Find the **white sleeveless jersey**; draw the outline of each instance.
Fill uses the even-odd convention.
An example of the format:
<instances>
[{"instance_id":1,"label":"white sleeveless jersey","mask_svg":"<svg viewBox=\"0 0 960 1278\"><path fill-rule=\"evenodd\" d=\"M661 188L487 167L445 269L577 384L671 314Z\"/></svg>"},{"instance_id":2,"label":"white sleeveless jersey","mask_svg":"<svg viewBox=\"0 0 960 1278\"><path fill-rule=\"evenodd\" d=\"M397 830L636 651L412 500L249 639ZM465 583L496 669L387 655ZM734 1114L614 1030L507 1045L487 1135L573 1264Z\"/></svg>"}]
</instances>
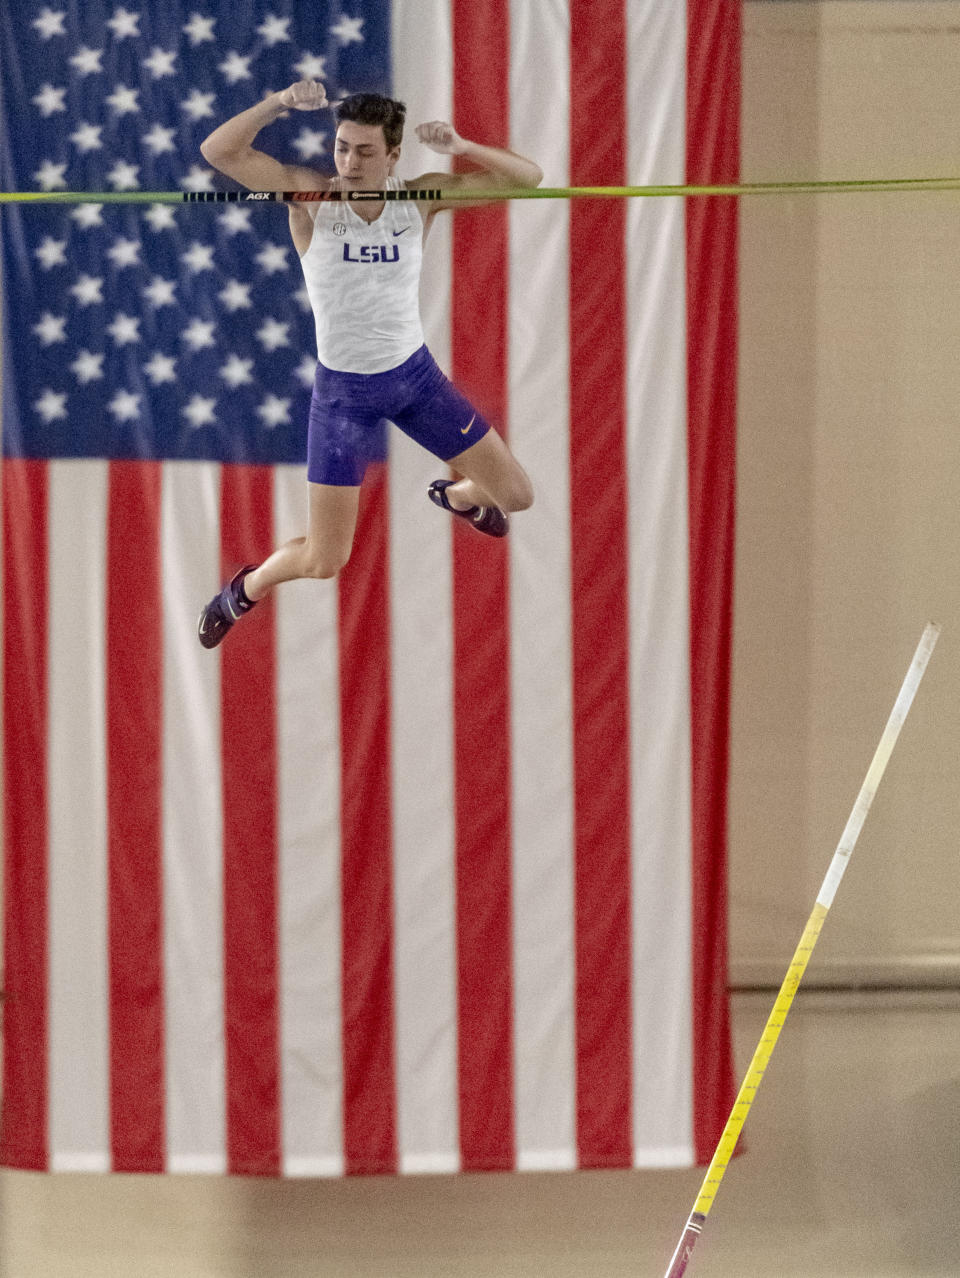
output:
<instances>
[{"instance_id":1,"label":"white sleeveless jersey","mask_svg":"<svg viewBox=\"0 0 960 1278\"><path fill-rule=\"evenodd\" d=\"M367 374L387 371L401 364L424 343L419 307L419 288L425 223L415 202L386 202L381 216L371 224L364 221L348 203L321 203L306 205L315 222L309 247L300 259L316 324L318 360L329 369ZM388 189L401 189L402 179L388 178Z\"/></svg>"}]
</instances>

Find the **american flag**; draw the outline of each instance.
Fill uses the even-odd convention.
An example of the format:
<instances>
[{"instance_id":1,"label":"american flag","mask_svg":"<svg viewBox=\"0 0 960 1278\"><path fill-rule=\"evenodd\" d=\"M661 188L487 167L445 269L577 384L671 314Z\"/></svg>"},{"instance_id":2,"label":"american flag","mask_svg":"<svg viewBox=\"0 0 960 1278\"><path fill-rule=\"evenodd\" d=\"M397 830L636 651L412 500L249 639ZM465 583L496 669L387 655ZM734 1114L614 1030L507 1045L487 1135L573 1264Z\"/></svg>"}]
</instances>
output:
<instances>
[{"instance_id":1,"label":"american flag","mask_svg":"<svg viewBox=\"0 0 960 1278\"><path fill-rule=\"evenodd\" d=\"M437 464L394 430L367 481L353 558L337 583L288 583L211 654L196 642L196 613L229 573L304 529L305 423L314 363L313 326L282 207L143 204L3 209L4 521L5 1019L0 1163L21 1168L322 1175L367 1172L684 1165L709 1158L732 1099L725 980L725 801L731 601L737 218L733 201L520 202L443 216L428 242L423 301L428 342L439 360L511 441L539 494L503 544L487 541L433 509L424 496ZM738 166L739 0L434 0L114 4L25 2L2 10L2 179L5 190L206 190L232 185L203 164L198 143L219 122L299 78L321 78L331 99L362 90L390 92L409 104L402 176L444 167L415 141L412 124L448 118L463 135L536 158L549 186L735 181ZM258 143L277 157L327 170L334 123L328 112L279 120Z\"/></svg>"}]
</instances>

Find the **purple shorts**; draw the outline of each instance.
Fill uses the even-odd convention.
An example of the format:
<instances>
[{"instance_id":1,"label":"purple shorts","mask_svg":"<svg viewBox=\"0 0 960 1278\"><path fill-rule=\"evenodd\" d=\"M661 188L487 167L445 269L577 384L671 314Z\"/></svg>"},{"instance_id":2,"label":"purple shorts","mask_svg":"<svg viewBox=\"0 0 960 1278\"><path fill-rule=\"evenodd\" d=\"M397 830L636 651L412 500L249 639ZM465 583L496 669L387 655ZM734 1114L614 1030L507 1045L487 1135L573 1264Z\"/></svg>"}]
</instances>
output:
<instances>
[{"instance_id":1,"label":"purple shorts","mask_svg":"<svg viewBox=\"0 0 960 1278\"><path fill-rule=\"evenodd\" d=\"M426 346L422 346L402 364L383 373L363 374L331 370L318 363L309 413L307 461L307 475L309 482L340 486L359 486L370 461L385 460L384 419L393 422L405 433L441 460L449 460L477 442L490 429L488 423L439 368Z\"/></svg>"}]
</instances>

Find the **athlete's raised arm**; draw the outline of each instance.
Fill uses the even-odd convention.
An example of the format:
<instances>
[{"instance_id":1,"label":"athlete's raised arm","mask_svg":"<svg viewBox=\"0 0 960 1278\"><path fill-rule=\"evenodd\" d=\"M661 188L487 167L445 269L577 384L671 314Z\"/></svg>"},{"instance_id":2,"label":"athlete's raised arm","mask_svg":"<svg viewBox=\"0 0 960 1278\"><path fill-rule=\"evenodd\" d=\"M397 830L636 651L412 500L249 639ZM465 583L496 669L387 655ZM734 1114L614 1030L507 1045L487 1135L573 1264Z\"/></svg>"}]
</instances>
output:
<instances>
[{"instance_id":1,"label":"athlete's raised arm","mask_svg":"<svg viewBox=\"0 0 960 1278\"><path fill-rule=\"evenodd\" d=\"M407 183L411 187L441 187L446 190L460 189L491 190L514 187L537 187L543 179L542 170L535 162L508 149L488 146L461 137L451 124L439 120L418 125L415 131L419 140L436 153L460 155L478 166L478 171L464 174L427 173ZM437 202L432 211L455 207L466 207L468 201Z\"/></svg>"},{"instance_id":2,"label":"athlete's raised arm","mask_svg":"<svg viewBox=\"0 0 960 1278\"><path fill-rule=\"evenodd\" d=\"M330 182L323 174L310 168L284 164L253 147L253 142L262 129L293 110L312 111L328 106L324 86L316 81L301 81L273 94L223 123L205 139L200 148L202 155L212 166L250 189L272 191L326 189Z\"/></svg>"}]
</instances>

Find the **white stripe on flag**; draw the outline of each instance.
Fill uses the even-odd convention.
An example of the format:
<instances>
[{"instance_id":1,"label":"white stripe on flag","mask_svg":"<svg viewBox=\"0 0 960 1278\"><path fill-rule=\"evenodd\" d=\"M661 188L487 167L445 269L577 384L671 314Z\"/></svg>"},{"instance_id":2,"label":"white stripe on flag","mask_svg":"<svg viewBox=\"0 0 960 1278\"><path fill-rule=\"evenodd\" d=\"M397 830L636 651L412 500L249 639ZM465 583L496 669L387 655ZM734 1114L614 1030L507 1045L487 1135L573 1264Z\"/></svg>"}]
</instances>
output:
<instances>
[{"instance_id":1,"label":"white stripe on flag","mask_svg":"<svg viewBox=\"0 0 960 1278\"><path fill-rule=\"evenodd\" d=\"M414 128L421 122L453 119L452 90L453 60L450 0L396 0L392 6L393 94L406 103L407 112L401 171L408 178L427 172L450 172L452 157L431 151L418 141ZM434 217L428 237L421 278L421 313L426 343L440 366L449 373L451 214ZM427 217L429 206L421 211Z\"/></svg>"},{"instance_id":2,"label":"white stripe on flag","mask_svg":"<svg viewBox=\"0 0 960 1278\"><path fill-rule=\"evenodd\" d=\"M511 696L513 743L514 1030L517 1166L528 1170L573 1168L577 1164L574 978L574 888L570 575L568 298L569 214L565 203L516 202L510 206L509 419L511 446L535 480L536 504L518 519L518 535L510 543ZM566 186L570 162L565 128L556 126L568 109L569 29L566 14L550 6L522 5L511 9L511 148L543 159L548 185Z\"/></svg>"},{"instance_id":3,"label":"white stripe on flag","mask_svg":"<svg viewBox=\"0 0 960 1278\"><path fill-rule=\"evenodd\" d=\"M633 993L634 1059L633 1123L636 1166L676 1165L693 1162L691 995L691 812L686 360L685 229L683 202L627 201L627 296L643 302L629 306L628 427L631 668L631 720L639 747L632 751ZM685 6L643 0L628 7L629 172L634 183L683 183L686 46Z\"/></svg>"},{"instance_id":4,"label":"white stripe on flag","mask_svg":"<svg viewBox=\"0 0 960 1278\"><path fill-rule=\"evenodd\" d=\"M452 742L452 659L450 529L425 497L427 484L446 470L398 431L391 436L391 560L393 783L398 1142L401 1171L410 1172L458 1170L455 912Z\"/></svg>"},{"instance_id":5,"label":"white stripe on flag","mask_svg":"<svg viewBox=\"0 0 960 1278\"><path fill-rule=\"evenodd\" d=\"M110 1170L108 1009L106 755L104 706L106 701L105 578L108 463L70 460L49 463L49 600L49 936L50 940L49 1057L49 1135L52 1171L106 1171Z\"/></svg>"},{"instance_id":6,"label":"white stripe on flag","mask_svg":"<svg viewBox=\"0 0 960 1278\"><path fill-rule=\"evenodd\" d=\"M283 1172L289 1176L339 1176L343 1174L343 1079L341 1017L340 805L340 761L337 596L332 582L302 581L283 584L276 593L278 756L278 837L280 852L280 1009ZM306 532L307 482L302 467L277 467L274 485L274 524L277 545Z\"/></svg>"},{"instance_id":7,"label":"white stripe on flag","mask_svg":"<svg viewBox=\"0 0 960 1278\"><path fill-rule=\"evenodd\" d=\"M167 1125L168 1168L179 1173L226 1171L223 970L223 891L219 653L205 651L196 640L196 619L201 607L220 586L219 525L219 465L194 462L164 464L161 546L163 571L164 715L164 916Z\"/></svg>"},{"instance_id":8,"label":"white stripe on flag","mask_svg":"<svg viewBox=\"0 0 960 1278\"><path fill-rule=\"evenodd\" d=\"M401 1172L454 1172L459 1170L453 786L452 627L450 521L428 503L425 492L431 480L448 474L446 467L393 428L390 437L390 543L392 640L392 733L395 895L395 999L397 1042L398 1153ZM434 2L394 5L394 93L407 102L411 156L407 151L405 173L449 169L449 159L417 145L413 127L424 120L452 118L449 4ZM425 336L435 359L449 371L450 216L441 214L430 230L421 289Z\"/></svg>"}]
</instances>

